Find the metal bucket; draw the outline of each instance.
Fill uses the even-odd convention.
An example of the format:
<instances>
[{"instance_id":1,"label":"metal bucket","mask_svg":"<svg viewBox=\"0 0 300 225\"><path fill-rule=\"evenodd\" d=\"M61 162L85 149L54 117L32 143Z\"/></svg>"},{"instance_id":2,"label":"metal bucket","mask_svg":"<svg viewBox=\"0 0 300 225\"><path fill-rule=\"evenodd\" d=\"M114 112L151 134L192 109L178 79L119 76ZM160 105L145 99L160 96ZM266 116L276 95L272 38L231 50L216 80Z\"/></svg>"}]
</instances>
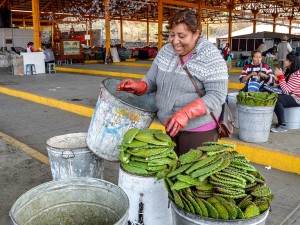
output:
<instances>
[{"instance_id":1,"label":"metal bucket","mask_svg":"<svg viewBox=\"0 0 300 225\"><path fill-rule=\"evenodd\" d=\"M238 104L238 112L239 118L238 116L239 126L239 137L242 141L251 142L267 142L269 137L270 130L273 116L274 106L254 106L242 105Z\"/></svg>"},{"instance_id":2,"label":"metal bucket","mask_svg":"<svg viewBox=\"0 0 300 225\"><path fill-rule=\"evenodd\" d=\"M300 127L300 107L293 107L289 108L284 108L284 115L287 128L288 129L299 129Z\"/></svg>"},{"instance_id":3,"label":"metal bucket","mask_svg":"<svg viewBox=\"0 0 300 225\"><path fill-rule=\"evenodd\" d=\"M172 202L171 202L173 225L265 225L265 223L269 213L269 210L268 210L256 217L251 218L247 219L227 220L215 219L204 217L199 216L194 214L192 214L181 208Z\"/></svg>"},{"instance_id":4,"label":"metal bucket","mask_svg":"<svg viewBox=\"0 0 300 225\"><path fill-rule=\"evenodd\" d=\"M92 178L72 178L48 182L38 186L30 190L21 196L13 205L9 213L14 225L40 225L44 224L51 225L122 225L127 225L129 204L128 198L122 189L115 185L106 181Z\"/></svg>"},{"instance_id":5,"label":"metal bucket","mask_svg":"<svg viewBox=\"0 0 300 225\"><path fill-rule=\"evenodd\" d=\"M238 92L233 92L235 93L229 93L227 96L227 102L230 109L232 113L234 122L236 128L239 128L238 119L238 113L237 102L237 98Z\"/></svg>"},{"instance_id":6,"label":"metal bucket","mask_svg":"<svg viewBox=\"0 0 300 225\"><path fill-rule=\"evenodd\" d=\"M119 174L118 186L122 188L127 195L129 199L130 204L128 225L172 225L171 210L168 201L168 194L162 180L157 181L154 177L146 177L140 176L126 172L120 167Z\"/></svg>"},{"instance_id":7,"label":"metal bucket","mask_svg":"<svg viewBox=\"0 0 300 225\"><path fill-rule=\"evenodd\" d=\"M70 133L72 134L67 134L50 138L46 143L49 158L53 180L65 179L75 177L89 177L102 179L103 177L104 160L97 156L92 152L88 149L86 142L87 133Z\"/></svg>"},{"instance_id":8,"label":"metal bucket","mask_svg":"<svg viewBox=\"0 0 300 225\"><path fill-rule=\"evenodd\" d=\"M110 161L119 161L118 158L119 151L116 147L121 144L122 138L126 131L134 127L140 129L148 128L152 122L156 114L155 94L136 96L129 93L116 91L117 86L120 82L120 80L114 79L105 79L100 86L100 93L88 131L87 140L87 145L94 153L100 157Z\"/></svg>"}]
</instances>

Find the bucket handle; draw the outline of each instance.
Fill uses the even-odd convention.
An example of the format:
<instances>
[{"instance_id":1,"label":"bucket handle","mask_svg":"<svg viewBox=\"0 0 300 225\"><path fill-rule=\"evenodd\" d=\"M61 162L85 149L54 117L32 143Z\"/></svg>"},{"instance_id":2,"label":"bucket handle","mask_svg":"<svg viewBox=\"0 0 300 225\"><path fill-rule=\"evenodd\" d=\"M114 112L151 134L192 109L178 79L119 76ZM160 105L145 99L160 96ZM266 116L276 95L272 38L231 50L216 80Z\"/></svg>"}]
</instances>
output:
<instances>
[{"instance_id":1,"label":"bucket handle","mask_svg":"<svg viewBox=\"0 0 300 225\"><path fill-rule=\"evenodd\" d=\"M62 158L65 159L74 158L75 156L75 155L72 150L66 150L62 152Z\"/></svg>"}]
</instances>

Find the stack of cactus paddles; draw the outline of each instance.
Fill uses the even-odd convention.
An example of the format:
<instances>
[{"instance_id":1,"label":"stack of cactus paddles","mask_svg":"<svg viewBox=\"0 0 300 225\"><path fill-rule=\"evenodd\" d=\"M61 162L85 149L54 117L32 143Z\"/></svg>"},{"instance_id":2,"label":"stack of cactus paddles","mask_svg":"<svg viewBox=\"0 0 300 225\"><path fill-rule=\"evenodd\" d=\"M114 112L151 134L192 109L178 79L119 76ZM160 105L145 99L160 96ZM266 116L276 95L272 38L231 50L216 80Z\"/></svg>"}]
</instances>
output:
<instances>
[{"instance_id":1,"label":"stack of cactus paddles","mask_svg":"<svg viewBox=\"0 0 300 225\"><path fill-rule=\"evenodd\" d=\"M171 138L160 130L150 129L145 129L141 130L134 128L130 129L124 134L122 142L119 147L120 151L119 158L121 162L121 167L127 172L143 176L154 176L158 179L161 179L167 172L172 170L176 168L177 164L178 158L174 150L175 143L172 142Z\"/></svg>"},{"instance_id":2,"label":"stack of cactus paddles","mask_svg":"<svg viewBox=\"0 0 300 225\"><path fill-rule=\"evenodd\" d=\"M234 151L235 145L207 142L197 149L192 149L187 153L179 157L177 164L177 168L167 174L164 178L165 185L169 194L169 199L178 206L191 213L210 218L228 220L245 219L257 216L266 211L274 197L271 193L271 191L267 186L264 178L248 161L245 157Z\"/></svg>"}]
</instances>

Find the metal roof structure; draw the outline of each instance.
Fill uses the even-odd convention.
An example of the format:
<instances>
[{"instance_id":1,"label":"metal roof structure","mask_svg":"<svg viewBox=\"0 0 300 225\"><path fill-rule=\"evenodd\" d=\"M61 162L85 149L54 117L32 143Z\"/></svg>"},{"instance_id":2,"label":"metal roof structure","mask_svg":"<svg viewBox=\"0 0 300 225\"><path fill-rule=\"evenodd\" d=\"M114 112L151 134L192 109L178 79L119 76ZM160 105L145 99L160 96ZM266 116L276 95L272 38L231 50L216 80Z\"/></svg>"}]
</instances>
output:
<instances>
[{"instance_id":1,"label":"metal roof structure","mask_svg":"<svg viewBox=\"0 0 300 225\"><path fill-rule=\"evenodd\" d=\"M67 17L74 16L79 20L92 19L90 20L104 18L106 12L110 11L112 19L134 20L145 21L157 21L158 13L158 5L161 1L163 5L163 20L167 21L170 15L179 9L186 8L193 8L201 13L201 21L207 23L227 23L231 14L233 22L238 22L242 20L282 24L292 26L288 21L298 22L300 18L300 4L299 0L212 0L137 0L108 0L109 7L105 9L104 0L17 0L1 0L0 7L5 6L12 10L12 17L14 26L22 26L23 23L32 24L32 2L39 1L40 19L41 26L50 24L52 19L61 20Z\"/></svg>"}]
</instances>

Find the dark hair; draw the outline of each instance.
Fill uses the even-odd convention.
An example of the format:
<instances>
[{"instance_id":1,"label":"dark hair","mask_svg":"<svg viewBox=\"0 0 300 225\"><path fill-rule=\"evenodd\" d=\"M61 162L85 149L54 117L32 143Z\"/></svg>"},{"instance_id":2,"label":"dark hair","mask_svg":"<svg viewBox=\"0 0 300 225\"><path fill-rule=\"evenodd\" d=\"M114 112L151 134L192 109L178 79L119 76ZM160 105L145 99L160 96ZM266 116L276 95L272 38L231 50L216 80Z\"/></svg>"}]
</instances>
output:
<instances>
[{"instance_id":1,"label":"dark hair","mask_svg":"<svg viewBox=\"0 0 300 225\"><path fill-rule=\"evenodd\" d=\"M185 24L192 33L195 34L199 28L199 20L198 15L193 12L192 10L186 9L178 12L177 12L171 16L168 22L168 24L167 29L171 29L182 23Z\"/></svg>"},{"instance_id":2,"label":"dark hair","mask_svg":"<svg viewBox=\"0 0 300 225\"><path fill-rule=\"evenodd\" d=\"M257 50L253 50L255 51L251 52L251 58L253 58L256 53L260 53L262 55L261 51Z\"/></svg>"},{"instance_id":3,"label":"dark hair","mask_svg":"<svg viewBox=\"0 0 300 225\"><path fill-rule=\"evenodd\" d=\"M294 52L290 52L286 57L286 61L287 60L291 62L291 64L290 68L287 68L285 72L285 77L286 81L288 81L290 77L291 74L298 70L300 70L300 58L299 53Z\"/></svg>"}]
</instances>

